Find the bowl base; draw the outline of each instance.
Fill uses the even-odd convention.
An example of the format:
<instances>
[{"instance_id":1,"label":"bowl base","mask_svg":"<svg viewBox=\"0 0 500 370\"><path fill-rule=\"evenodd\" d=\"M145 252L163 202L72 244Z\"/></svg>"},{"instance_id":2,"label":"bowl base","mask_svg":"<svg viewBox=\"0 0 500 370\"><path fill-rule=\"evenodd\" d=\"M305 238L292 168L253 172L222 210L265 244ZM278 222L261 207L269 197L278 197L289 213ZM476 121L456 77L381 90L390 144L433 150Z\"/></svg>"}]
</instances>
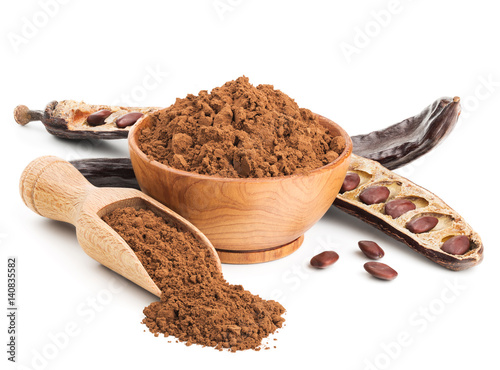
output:
<instances>
[{"instance_id":1,"label":"bowl base","mask_svg":"<svg viewBox=\"0 0 500 370\"><path fill-rule=\"evenodd\" d=\"M279 259L289 255L298 249L301 245L304 239L304 234L302 236L287 244L267 249L252 251L253 250L245 251L236 251L215 249L217 252L222 263L231 264L251 264L271 261Z\"/></svg>"}]
</instances>

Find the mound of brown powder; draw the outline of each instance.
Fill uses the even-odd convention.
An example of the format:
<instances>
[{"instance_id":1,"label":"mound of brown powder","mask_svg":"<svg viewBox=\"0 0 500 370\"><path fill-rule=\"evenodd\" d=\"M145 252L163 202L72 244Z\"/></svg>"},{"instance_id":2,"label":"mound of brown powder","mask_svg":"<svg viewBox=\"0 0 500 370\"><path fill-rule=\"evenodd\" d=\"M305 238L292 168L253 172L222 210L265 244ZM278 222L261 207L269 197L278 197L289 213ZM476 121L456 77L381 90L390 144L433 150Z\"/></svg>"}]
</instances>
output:
<instances>
[{"instance_id":1,"label":"mound of brown powder","mask_svg":"<svg viewBox=\"0 0 500 370\"><path fill-rule=\"evenodd\" d=\"M240 285L232 285L225 281L210 251L195 238L191 233L183 231L172 222L154 214L152 211L128 207L113 211L103 218L128 244L134 251L150 276L162 292L160 301L152 303L144 309L145 318L143 321L152 333L174 336L188 345L194 343L219 349L227 348L233 351L249 349L258 349L263 339L282 326L284 309L278 302L265 300L247 291Z\"/></svg>"},{"instance_id":2,"label":"mound of brown powder","mask_svg":"<svg viewBox=\"0 0 500 370\"><path fill-rule=\"evenodd\" d=\"M143 130L139 137L139 147L148 157L171 167L196 173L226 177L272 177L303 173L322 166L336 159L346 146L343 137L332 137L325 128L319 124L318 119L310 110L299 108L293 99L270 85L260 85L256 87L250 84L247 77L241 77L209 92L200 91L198 96L190 95L183 99L179 99L170 107L153 114L153 126Z\"/></svg>"}]
</instances>

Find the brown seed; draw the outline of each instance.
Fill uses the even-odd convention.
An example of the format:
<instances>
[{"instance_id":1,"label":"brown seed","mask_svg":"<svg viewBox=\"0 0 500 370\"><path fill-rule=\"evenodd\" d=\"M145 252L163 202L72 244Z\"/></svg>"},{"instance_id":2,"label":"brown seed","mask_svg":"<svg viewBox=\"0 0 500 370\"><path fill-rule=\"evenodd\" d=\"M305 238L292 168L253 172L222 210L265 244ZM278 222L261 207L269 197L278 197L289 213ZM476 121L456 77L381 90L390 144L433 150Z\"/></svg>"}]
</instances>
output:
<instances>
[{"instance_id":1,"label":"brown seed","mask_svg":"<svg viewBox=\"0 0 500 370\"><path fill-rule=\"evenodd\" d=\"M398 273L388 265L378 262L368 262L364 264L364 266L365 270L373 276L379 279L386 280L391 280L395 279L398 275Z\"/></svg>"},{"instance_id":2,"label":"brown seed","mask_svg":"<svg viewBox=\"0 0 500 370\"><path fill-rule=\"evenodd\" d=\"M138 119L143 116L143 113L137 112L133 112L124 115L117 119L116 122L117 127L122 128L135 124Z\"/></svg>"},{"instance_id":3,"label":"brown seed","mask_svg":"<svg viewBox=\"0 0 500 370\"><path fill-rule=\"evenodd\" d=\"M109 117L112 113L110 110L107 110L103 109L91 114L87 117L87 123L91 126L97 126L101 125L105 123L105 119Z\"/></svg>"},{"instance_id":4,"label":"brown seed","mask_svg":"<svg viewBox=\"0 0 500 370\"><path fill-rule=\"evenodd\" d=\"M359 184L360 182L360 177L357 173L351 172L346 174L345 178L340 191L341 193L355 189Z\"/></svg>"},{"instance_id":5,"label":"brown seed","mask_svg":"<svg viewBox=\"0 0 500 370\"><path fill-rule=\"evenodd\" d=\"M385 213L395 219L399 217L405 213L410 211L416 209L416 205L408 199L398 198L400 199L395 199L388 202L385 206Z\"/></svg>"},{"instance_id":6,"label":"brown seed","mask_svg":"<svg viewBox=\"0 0 500 370\"><path fill-rule=\"evenodd\" d=\"M333 264L339 259L339 255L336 252L332 251L325 251L313 257L310 262L311 266L317 268L325 268Z\"/></svg>"},{"instance_id":7,"label":"brown seed","mask_svg":"<svg viewBox=\"0 0 500 370\"><path fill-rule=\"evenodd\" d=\"M461 255L467 252L470 248L470 241L468 237L464 235L458 235L453 237L452 237L443 243L441 247L442 250L448 253L456 255Z\"/></svg>"},{"instance_id":8,"label":"brown seed","mask_svg":"<svg viewBox=\"0 0 500 370\"><path fill-rule=\"evenodd\" d=\"M427 232L434 228L438 223L439 221L436 217L430 216L424 216L422 217L416 218L412 220L407 223L406 228L412 232L417 234Z\"/></svg>"},{"instance_id":9,"label":"brown seed","mask_svg":"<svg viewBox=\"0 0 500 370\"><path fill-rule=\"evenodd\" d=\"M373 186L365 189L360 193L359 197L362 202L368 205L384 202L386 201L390 194L390 192L388 188L384 186Z\"/></svg>"},{"instance_id":10,"label":"brown seed","mask_svg":"<svg viewBox=\"0 0 500 370\"><path fill-rule=\"evenodd\" d=\"M376 243L372 241L367 241L363 240L365 241L360 241L359 240L358 245L361 250L368 258L375 259L379 259L383 257L385 253L384 252L382 248Z\"/></svg>"}]
</instances>

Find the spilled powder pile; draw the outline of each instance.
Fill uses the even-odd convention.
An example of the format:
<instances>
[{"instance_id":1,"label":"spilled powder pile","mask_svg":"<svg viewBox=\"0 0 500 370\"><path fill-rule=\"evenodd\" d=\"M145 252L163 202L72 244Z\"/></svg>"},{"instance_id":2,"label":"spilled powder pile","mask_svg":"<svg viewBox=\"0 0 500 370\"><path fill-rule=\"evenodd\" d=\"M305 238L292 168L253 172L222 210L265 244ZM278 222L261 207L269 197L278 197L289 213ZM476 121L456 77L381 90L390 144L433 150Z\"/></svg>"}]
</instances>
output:
<instances>
[{"instance_id":1,"label":"spilled powder pile","mask_svg":"<svg viewBox=\"0 0 500 370\"><path fill-rule=\"evenodd\" d=\"M282 305L274 301L267 301L243 289L242 285L232 285L226 282L218 268L212 253L189 232L184 231L172 222L154 214L153 211L128 207L115 210L102 218L128 243L162 293L160 301L152 303L144 309L145 318L143 322L154 335L162 334L174 336L190 345L194 343L219 349L227 348L232 351L250 349L259 349L262 340L282 326L284 320L281 316L285 311Z\"/></svg>"},{"instance_id":2,"label":"spilled powder pile","mask_svg":"<svg viewBox=\"0 0 500 370\"><path fill-rule=\"evenodd\" d=\"M236 178L249 178L274 177L302 173L321 167L336 159L345 147L345 140L339 136L331 136L325 128L319 124L318 118L310 110L299 108L293 99L270 85L260 85L256 87L250 84L247 77L241 77L209 92L200 91L198 96L190 95L183 99L178 99L171 107L153 113L153 127L144 129L139 136L139 148L151 158L173 168L204 174Z\"/></svg>"}]
</instances>

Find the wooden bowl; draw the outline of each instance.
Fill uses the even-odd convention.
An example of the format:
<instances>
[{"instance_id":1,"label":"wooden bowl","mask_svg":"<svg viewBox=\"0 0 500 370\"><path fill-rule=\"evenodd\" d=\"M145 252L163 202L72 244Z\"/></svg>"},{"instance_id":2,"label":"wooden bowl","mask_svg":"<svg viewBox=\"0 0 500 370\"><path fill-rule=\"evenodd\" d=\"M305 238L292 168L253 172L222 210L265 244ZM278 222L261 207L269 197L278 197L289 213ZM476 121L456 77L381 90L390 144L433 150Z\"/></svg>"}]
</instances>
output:
<instances>
[{"instance_id":1,"label":"wooden bowl","mask_svg":"<svg viewBox=\"0 0 500 370\"><path fill-rule=\"evenodd\" d=\"M143 129L152 125L153 119L151 115L145 115L134 125L129 135L129 149L133 168L142 191L164 204L191 222L205 234L215 247L223 263L253 263L269 261L283 257L293 252L301 245L304 233L322 217L332 204L342 184L349 165L352 145L349 135L336 123L319 115L320 123L327 127L332 135L343 135L347 147L336 160L324 166L303 175L294 175L271 178L227 178L205 175L174 169L149 158L139 149L138 136Z\"/></svg>"}]
</instances>

